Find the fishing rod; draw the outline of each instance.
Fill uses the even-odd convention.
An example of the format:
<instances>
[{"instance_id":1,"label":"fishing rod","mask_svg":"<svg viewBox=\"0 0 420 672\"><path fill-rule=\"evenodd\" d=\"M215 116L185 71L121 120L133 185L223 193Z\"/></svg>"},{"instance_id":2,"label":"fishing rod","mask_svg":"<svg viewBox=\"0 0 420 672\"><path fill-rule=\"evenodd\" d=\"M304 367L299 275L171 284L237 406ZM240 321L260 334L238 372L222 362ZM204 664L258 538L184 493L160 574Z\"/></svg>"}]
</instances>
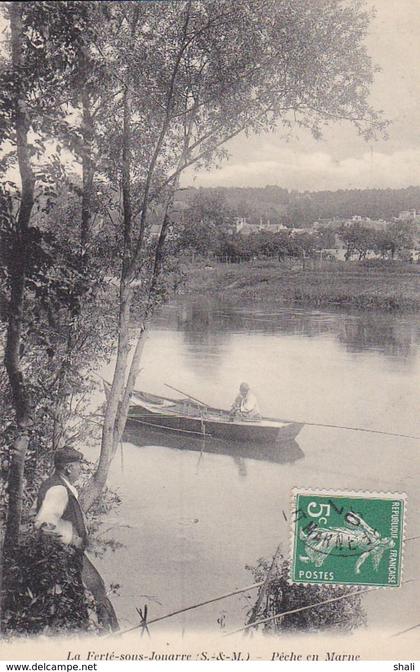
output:
<instances>
[{"instance_id":1,"label":"fishing rod","mask_svg":"<svg viewBox=\"0 0 420 672\"><path fill-rule=\"evenodd\" d=\"M186 612L227 598L233 596L255 589L263 585L265 581L260 581L243 588L237 589L210 599L176 610L164 615L147 621L147 625L149 625ZM131 627L125 630L105 635L104 639L121 636L138 629L142 624Z\"/></svg>"},{"instance_id":2,"label":"fishing rod","mask_svg":"<svg viewBox=\"0 0 420 672\"><path fill-rule=\"evenodd\" d=\"M208 407L208 404L200 400L181 390L168 384L164 383L165 386L175 391L192 400L203 406Z\"/></svg>"},{"instance_id":3,"label":"fishing rod","mask_svg":"<svg viewBox=\"0 0 420 672\"><path fill-rule=\"evenodd\" d=\"M397 433L379 430L358 427L346 426L342 426L331 424L320 423L310 422L304 422L305 425L310 426L330 428L334 428L371 433L379 434L384 435L404 438L416 440L420 440L420 436L408 435Z\"/></svg>"}]
</instances>

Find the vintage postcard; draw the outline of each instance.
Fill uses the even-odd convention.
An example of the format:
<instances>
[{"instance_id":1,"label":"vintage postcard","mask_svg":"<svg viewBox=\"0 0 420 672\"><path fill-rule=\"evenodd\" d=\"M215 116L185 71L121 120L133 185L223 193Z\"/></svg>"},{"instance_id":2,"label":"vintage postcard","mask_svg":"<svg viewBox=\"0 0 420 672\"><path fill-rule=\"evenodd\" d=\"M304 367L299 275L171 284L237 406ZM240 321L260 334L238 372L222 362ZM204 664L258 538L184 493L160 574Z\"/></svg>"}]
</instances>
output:
<instances>
[{"instance_id":1,"label":"vintage postcard","mask_svg":"<svg viewBox=\"0 0 420 672\"><path fill-rule=\"evenodd\" d=\"M2 2L0 65L0 193L2 346L1 393L1 660L64 661L72 671L143 662L272 661L280 664L386 660L409 665L420 659L419 395L420 181L419 113L420 6L417 0L64 0Z\"/></svg>"}]
</instances>

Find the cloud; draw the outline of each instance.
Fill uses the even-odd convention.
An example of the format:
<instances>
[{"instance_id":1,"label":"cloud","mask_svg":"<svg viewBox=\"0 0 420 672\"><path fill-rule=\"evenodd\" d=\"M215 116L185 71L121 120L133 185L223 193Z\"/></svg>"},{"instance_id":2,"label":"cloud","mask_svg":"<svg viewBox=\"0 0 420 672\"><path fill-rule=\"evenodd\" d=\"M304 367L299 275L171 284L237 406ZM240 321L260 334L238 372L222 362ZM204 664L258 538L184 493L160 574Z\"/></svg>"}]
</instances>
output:
<instances>
[{"instance_id":1,"label":"cloud","mask_svg":"<svg viewBox=\"0 0 420 672\"><path fill-rule=\"evenodd\" d=\"M266 158L241 162L231 161L210 172L190 173L183 178L183 185L206 186L253 186L258 187L275 184L289 189L304 190L328 190L359 188L399 188L420 184L420 149L408 149L387 153L368 151L356 157L348 157L337 160L330 153L321 151L311 152L301 152L285 147L280 153L277 147L273 158L268 150Z\"/></svg>"}]
</instances>

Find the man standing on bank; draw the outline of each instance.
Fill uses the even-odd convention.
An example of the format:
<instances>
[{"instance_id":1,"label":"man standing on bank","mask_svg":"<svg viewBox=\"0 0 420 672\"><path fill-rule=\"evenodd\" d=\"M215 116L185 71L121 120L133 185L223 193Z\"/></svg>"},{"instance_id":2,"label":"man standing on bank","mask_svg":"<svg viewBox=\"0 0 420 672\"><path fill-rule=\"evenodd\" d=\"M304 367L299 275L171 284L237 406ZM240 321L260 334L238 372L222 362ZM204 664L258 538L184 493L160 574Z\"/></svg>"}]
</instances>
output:
<instances>
[{"instance_id":1,"label":"man standing on bank","mask_svg":"<svg viewBox=\"0 0 420 672\"><path fill-rule=\"evenodd\" d=\"M81 577L86 589L90 591L95 599L98 621L102 626L114 631L119 629L117 618L112 605L106 594L105 586L102 578L86 553L88 542L88 536L83 512L78 499L78 494L74 484L80 478L82 454L71 447L65 447L55 452L54 457L55 470L52 476L47 479L42 483L38 494L35 527L43 533L55 539L64 545L70 545L78 549L83 556Z\"/></svg>"}]
</instances>

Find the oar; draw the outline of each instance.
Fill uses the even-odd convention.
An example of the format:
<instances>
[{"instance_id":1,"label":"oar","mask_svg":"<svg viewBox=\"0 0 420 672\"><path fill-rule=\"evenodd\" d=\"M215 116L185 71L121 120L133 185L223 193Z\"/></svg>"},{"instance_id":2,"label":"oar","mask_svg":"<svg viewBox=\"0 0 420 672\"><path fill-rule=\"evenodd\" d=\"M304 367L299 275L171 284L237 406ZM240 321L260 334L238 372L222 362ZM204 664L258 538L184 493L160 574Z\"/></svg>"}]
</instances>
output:
<instances>
[{"instance_id":1,"label":"oar","mask_svg":"<svg viewBox=\"0 0 420 672\"><path fill-rule=\"evenodd\" d=\"M190 399L203 406L208 407L208 404L192 396L185 392L170 385L165 383L165 386L177 392Z\"/></svg>"}]
</instances>

